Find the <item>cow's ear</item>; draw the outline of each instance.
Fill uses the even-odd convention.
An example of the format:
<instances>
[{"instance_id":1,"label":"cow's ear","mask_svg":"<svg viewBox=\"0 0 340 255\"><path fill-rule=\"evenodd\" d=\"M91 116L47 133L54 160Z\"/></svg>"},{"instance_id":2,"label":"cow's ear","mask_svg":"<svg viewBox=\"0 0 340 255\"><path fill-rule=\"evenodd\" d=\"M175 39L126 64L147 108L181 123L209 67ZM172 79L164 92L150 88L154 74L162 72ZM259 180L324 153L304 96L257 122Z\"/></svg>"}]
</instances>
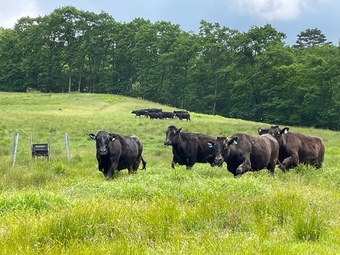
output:
<instances>
[{"instance_id":1,"label":"cow's ear","mask_svg":"<svg viewBox=\"0 0 340 255\"><path fill-rule=\"evenodd\" d=\"M207 142L208 148L210 148L210 149L214 147L214 142L210 141L212 142Z\"/></svg>"},{"instance_id":2,"label":"cow's ear","mask_svg":"<svg viewBox=\"0 0 340 255\"><path fill-rule=\"evenodd\" d=\"M108 137L109 141L113 141L116 140L117 136L112 134L109 134L109 139Z\"/></svg>"},{"instance_id":3,"label":"cow's ear","mask_svg":"<svg viewBox=\"0 0 340 255\"><path fill-rule=\"evenodd\" d=\"M92 140L96 140L96 135L92 134L89 134L89 136Z\"/></svg>"},{"instance_id":4,"label":"cow's ear","mask_svg":"<svg viewBox=\"0 0 340 255\"><path fill-rule=\"evenodd\" d=\"M182 128L183 127L181 127L177 129L176 132L177 133L181 132Z\"/></svg>"},{"instance_id":5,"label":"cow's ear","mask_svg":"<svg viewBox=\"0 0 340 255\"><path fill-rule=\"evenodd\" d=\"M290 130L288 129L290 128L286 127L282 129L280 133L281 134L286 133Z\"/></svg>"},{"instance_id":6,"label":"cow's ear","mask_svg":"<svg viewBox=\"0 0 340 255\"><path fill-rule=\"evenodd\" d=\"M228 145L233 144L237 144L238 138L239 137L233 137L228 141Z\"/></svg>"}]
</instances>

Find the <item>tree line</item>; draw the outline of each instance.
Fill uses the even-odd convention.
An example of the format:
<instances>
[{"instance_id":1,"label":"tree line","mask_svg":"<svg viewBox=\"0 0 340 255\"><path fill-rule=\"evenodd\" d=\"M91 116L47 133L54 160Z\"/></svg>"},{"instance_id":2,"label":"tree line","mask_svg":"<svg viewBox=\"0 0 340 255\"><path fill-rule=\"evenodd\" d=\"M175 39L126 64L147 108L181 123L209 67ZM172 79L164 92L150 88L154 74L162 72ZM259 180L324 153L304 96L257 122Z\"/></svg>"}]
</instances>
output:
<instances>
[{"instance_id":1,"label":"tree line","mask_svg":"<svg viewBox=\"0 0 340 255\"><path fill-rule=\"evenodd\" d=\"M192 111L248 120L289 125L310 126L340 130L340 46L327 41L325 35L318 29L307 29L298 35L294 46L284 44L285 34L276 30L269 24L262 27L255 26L244 32L201 20L198 33L183 31L179 25L163 21L153 23L148 20L137 18L127 23L116 22L113 17L104 12L98 14L77 9L71 5L56 9L46 16L20 18L12 29L0 28L0 90L17 92L31 90L46 92L64 92L111 93L140 98Z\"/></svg>"}]
</instances>

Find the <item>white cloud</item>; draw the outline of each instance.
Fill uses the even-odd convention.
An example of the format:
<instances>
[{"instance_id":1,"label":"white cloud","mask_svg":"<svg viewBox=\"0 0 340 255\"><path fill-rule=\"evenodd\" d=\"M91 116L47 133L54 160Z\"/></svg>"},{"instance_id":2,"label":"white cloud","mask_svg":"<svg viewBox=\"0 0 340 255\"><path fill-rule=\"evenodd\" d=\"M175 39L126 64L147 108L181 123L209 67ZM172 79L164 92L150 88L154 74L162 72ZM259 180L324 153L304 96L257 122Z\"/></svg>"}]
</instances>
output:
<instances>
[{"instance_id":1,"label":"white cloud","mask_svg":"<svg viewBox=\"0 0 340 255\"><path fill-rule=\"evenodd\" d=\"M230 0L231 4L232 4L242 13L251 14L251 15L260 17L271 21L276 20L293 20L297 18L301 13L303 9L307 8L306 0Z\"/></svg>"},{"instance_id":2,"label":"white cloud","mask_svg":"<svg viewBox=\"0 0 340 255\"><path fill-rule=\"evenodd\" d=\"M0 0L0 27L9 28L13 28L13 27L17 21L19 19L26 16L35 17L39 16L38 15L38 8L37 1L35 0Z\"/></svg>"}]
</instances>

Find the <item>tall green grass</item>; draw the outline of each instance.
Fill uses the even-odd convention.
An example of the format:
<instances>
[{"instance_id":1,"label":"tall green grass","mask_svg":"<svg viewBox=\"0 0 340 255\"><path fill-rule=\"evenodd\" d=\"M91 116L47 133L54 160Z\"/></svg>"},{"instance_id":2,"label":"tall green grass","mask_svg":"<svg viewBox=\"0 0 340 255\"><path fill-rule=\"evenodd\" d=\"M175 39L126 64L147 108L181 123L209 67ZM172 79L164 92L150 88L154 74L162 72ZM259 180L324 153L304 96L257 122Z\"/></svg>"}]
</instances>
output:
<instances>
[{"instance_id":1,"label":"tall green grass","mask_svg":"<svg viewBox=\"0 0 340 255\"><path fill-rule=\"evenodd\" d=\"M142 100L113 95L72 94L40 94L0 93L0 176L0 240L1 254L340 254L339 228L340 192L340 139L337 132L310 128L290 127L292 130L321 137L326 144L325 166L319 170L301 165L285 174L277 168L274 177L265 170L247 173L237 180L226 170L226 166L212 168L207 164L197 164L188 172L184 166L178 166L173 171L170 166L172 155L171 148L164 146L165 132L168 125L182 126L183 131L200 132L216 136L243 132L256 135L258 126L265 127L273 123L258 123L196 113L192 113L192 121L166 120L153 120L136 117L130 112L137 108L159 107L165 110L174 110L174 108ZM120 171L112 181L106 181L102 173L98 171L95 156L95 143L88 138L88 133L95 133L100 130L139 136L144 144L143 156L147 162L147 171L140 170L134 175L128 175L126 170ZM31 133L35 143L47 143L52 134L51 159L42 158L31 159L29 139ZM12 136L15 131L20 135L16 166L12 167ZM66 160L64 136L67 132L70 138L70 162Z\"/></svg>"}]
</instances>

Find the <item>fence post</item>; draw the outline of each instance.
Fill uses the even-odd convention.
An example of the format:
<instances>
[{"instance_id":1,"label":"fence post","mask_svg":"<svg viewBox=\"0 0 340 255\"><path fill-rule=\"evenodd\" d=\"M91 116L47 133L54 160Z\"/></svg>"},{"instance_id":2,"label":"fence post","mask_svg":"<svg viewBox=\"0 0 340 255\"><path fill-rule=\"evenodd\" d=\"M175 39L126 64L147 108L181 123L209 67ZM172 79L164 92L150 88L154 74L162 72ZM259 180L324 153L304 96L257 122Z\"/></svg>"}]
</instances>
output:
<instances>
[{"instance_id":1,"label":"fence post","mask_svg":"<svg viewBox=\"0 0 340 255\"><path fill-rule=\"evenodd\" d=\"M52 133L50 133L49 141L48 148L48 153L49 151L48 155L48 159L50 159L51 153L52 149L51 151L52 145Z\"/></svg>"},{"instance_id":2,"label":"fence post","mask_svg":"<svg viewBox=\"0 0 340 255\"><path fill-rule=\"evenodd\" d=\"M14 167L16 162L16 159L18 147L19 133L14 133L13 136L13 144L12 148L13 160L12 166Z\"/></svg>"},{"instance_id":3,"label":"fence post","mask_svg":"<svg viewBox=\"0 0 340 255\"><path fill-rule=\"evenodd\" d=\"M69 151L69 137L67 133L65 133L65 139L66 153L66 158L69 163L69 156L70 158Z\"/></svg>"}]
</instances>

